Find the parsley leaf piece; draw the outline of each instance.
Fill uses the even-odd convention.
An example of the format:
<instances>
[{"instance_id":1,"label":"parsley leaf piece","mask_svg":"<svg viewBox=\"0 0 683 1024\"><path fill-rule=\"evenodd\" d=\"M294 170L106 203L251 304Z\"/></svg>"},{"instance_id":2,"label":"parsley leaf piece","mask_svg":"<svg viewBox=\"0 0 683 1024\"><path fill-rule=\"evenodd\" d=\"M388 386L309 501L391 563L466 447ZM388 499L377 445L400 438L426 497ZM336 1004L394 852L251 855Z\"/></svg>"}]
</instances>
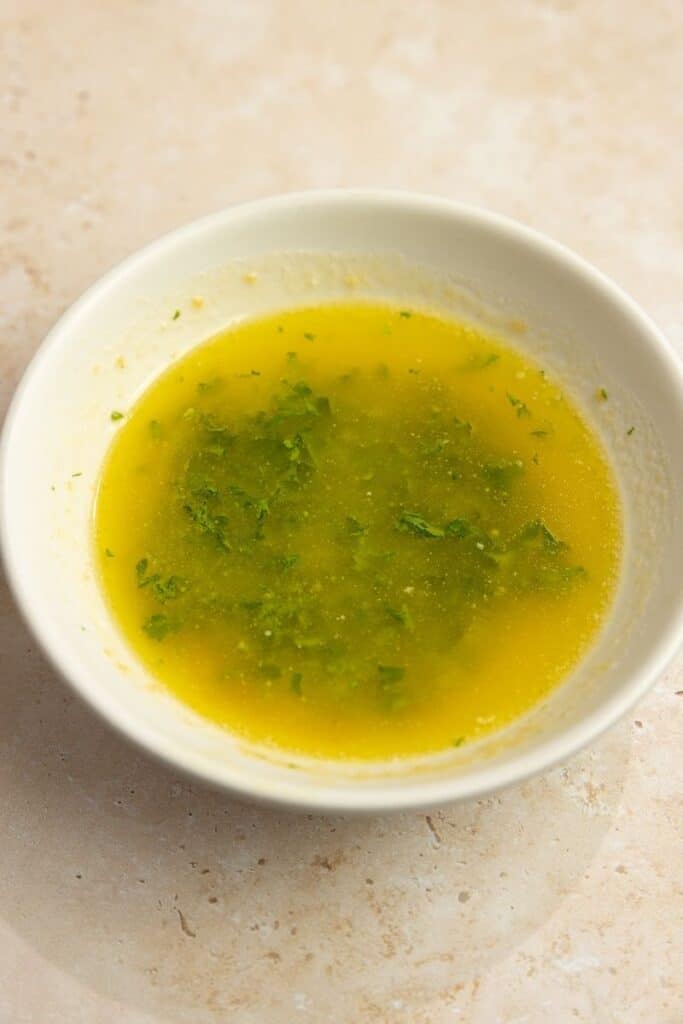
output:
<instances>
[{"instance_id":1,"label":"parsley leaf piece","mask_svg":"<svg viewBox=\"0 0 683 1024\"><path fill-rule=\"evenodd\" d=\"M444 536L444 531L441 527L435 526L426 521L419 513L405 511L400 516L397 525L402 532L411 533L424 538L440 538Z\"/></svg>"},{"instance_id":2,"label":"parsley leaf piece","mask_svg":"<svg viewBox=\"0 0 683 1024\"><path fill-rule=\"evenodd\" d=\"M414 623L408 607L404 602L399 608L387 605L386 608L387 613L392 620L406 629L411 633L414 629Z\"/></svg>"},{"instance_id":3,"label":"parsley leaf piece","mask_svg":"<svg viewBox=\"0 0 683 1024\"><path fill-rule=\"evenodd\" d=\"M161 603L178 598L187 588L187 581L182 577L173 575L164 580L160 579L152 581L152 588L155 596Z\"/></svg>"},{"instance_id":4,"label":"parsley leaf piece","mask_svg":"<svg viewBox=\"0 0 683 1024\"><path fill-rule=\"evenodd\" d=\"M183 510L198 530L201 533L214 539L220 548L226 551L231 551L231 546L226 535L228 521L226 516L220 514L214 515L208 508L206 502L199 502L193 504L187 503L182 506Z\"/></svg>"},{"instance_id":5,"label":"parsley leaf piece","mask_svg":"<svg viewBox=\"0 0 683 1024\"><path fill-rule=\"evenodd\" d=\"M467 519L461 518L456 518L448 523L444 528L445 535L453 536L461 539L470 536L474 531L471 523Z\"/></svg>"},{"instance_id":6,"label":"parsley leaf piece","mask_svg":"<svg viewBox=\"0 0 683 1024\"><path fill-rule=\"evenodd\" d=\"M349 535L353 537L361 537L368 533L368 527L360 522L359 520L352 516L346 516L346 528Z\"/></svg>"},{"instance_id":7,"label":"parsley leaf piece","mask_svg":"<svg viewBox=\"0 0 683 1024\"><path fill-rule=\"evenodd\" d=\"M488 463L483 466L483 475L494 489L502 491L508 490L511 484L523 473L524 467L523 462L519 459L509 459L503 458L493 462Z\"/></svg>"},{"instance_id":8,"label":"parsley leaf piece","mask_svg":"<svg viewBox=\"0 0 683 1024\"><path fill-rule=\"evenodd\" d=\"M486 353L474 353L458 368L463 371L480 371L492 365L500 359L500 354L493 352Z\"/></svg>"},{"instance_id":9,"label":"parsley leaf piece","mask_svg":"<svg viewBox=\"0 0 683 1024\"><path fill-rule=\"evenodd\" d=\"M166 637L169 632L175 631L176 627L173 626L167 616L161 613L155 613L145 620L142 627L149 637L160 642Z\"/></svg>"},{"instance_id":10,"label":"parsley leaf piece","mask_svg":"<svg viewBox=\"0 0 683 1024\"><path fill-rule=\"evenodd\" d=\"M148 575L149 562L147 558L142 558L137 563L135 567L136 578L138 587L142 588L157 582L160 578L158 573Z\"/></svg>"},{"instance_id":11,"label":"parsley leaf piece","mask_svg":"<svg viewBox=\"0 0 683 1024\"><path fill-rule=\"evenodd\" d=\"M299 560L299 554L291 554L289 555L284 555L276 557L275 562L276 567L285 572L293 568Z\"/></svg>"},{"instance_id":12,"label":"parsley leaf piece","mask_svg":"<svg viewBox=\"0 0 683 1024\"><path fill-rule=\"evenodd\" d=\"M507 395L508 400L515 410L518 417L530 416L531 414L528 407L521 399L517 398L508 392Z\"/></svg>"}]
</instances>

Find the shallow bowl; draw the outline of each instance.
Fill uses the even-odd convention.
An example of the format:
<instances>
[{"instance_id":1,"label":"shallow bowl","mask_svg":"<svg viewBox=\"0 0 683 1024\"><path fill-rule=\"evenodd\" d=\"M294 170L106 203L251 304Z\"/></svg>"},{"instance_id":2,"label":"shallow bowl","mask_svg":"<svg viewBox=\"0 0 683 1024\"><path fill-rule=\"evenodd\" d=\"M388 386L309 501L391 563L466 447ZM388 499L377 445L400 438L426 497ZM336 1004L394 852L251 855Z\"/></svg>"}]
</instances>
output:
<instances>
[{"instance_id":1,"label":"shallow bowl","mask_svg":"<svg viewBox=\"0 0 683 1024\"><path fill-rule=\"evenodd\" d=\"M94 285L54 326L24 376L6 419L0 457L0 540L9 583L32 632L64 679L113 725L143 747L181 769L235 793L294 807L320 810L385 811L481 795L547 768L596 738L643 695L673 655L682 634L683 520L680 514L683 485L683 376L671 349L653 323L618 287L573 253L529 229L488 212L420 195L357 191L291 195L234 207L175 231L126 260ZM109 411L128 408L157 374L187 349L239 318L338 298L390 300L477 322L525 352L557 376L599 434L611 458L621 494L625 527L624 561L611 611L595 643L570 676L534 711L485 741L434 757L369 765L314 761L251 744L202 720L158 685L130 651L110 615L98 585L91 535L92 506L102 462L115 430ZM595 402L597 386L607 389L608 402Z\"/></svg>"}]
</instances>

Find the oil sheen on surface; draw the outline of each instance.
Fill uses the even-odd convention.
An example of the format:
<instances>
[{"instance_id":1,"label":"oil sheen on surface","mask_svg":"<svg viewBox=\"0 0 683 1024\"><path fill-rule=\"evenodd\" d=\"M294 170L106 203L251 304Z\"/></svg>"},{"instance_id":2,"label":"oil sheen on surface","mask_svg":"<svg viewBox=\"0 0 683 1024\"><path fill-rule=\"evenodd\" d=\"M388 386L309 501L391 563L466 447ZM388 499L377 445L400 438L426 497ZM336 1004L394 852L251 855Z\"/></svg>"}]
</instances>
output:
<instances>
[{"instance_id":1,"label":"oil sheen on surface","mask_svg":"<svg viewBox=\"0 0 683 1024\"><path fill-rule=\"evenodd\" d=\"M156 380L121 421L104 467L95 511L95 537L104 590L124 636L155 677L197 712L251 740L314 756L371 759L431 752L466 743L502 726L532 707L576 664L602 622L613 591L621 547L620 515L614 482L598 442L559 386L538 367L474 328L415 311L360 304L295 310L238 326L194 349Z\"/></svg>"}]
</instances>

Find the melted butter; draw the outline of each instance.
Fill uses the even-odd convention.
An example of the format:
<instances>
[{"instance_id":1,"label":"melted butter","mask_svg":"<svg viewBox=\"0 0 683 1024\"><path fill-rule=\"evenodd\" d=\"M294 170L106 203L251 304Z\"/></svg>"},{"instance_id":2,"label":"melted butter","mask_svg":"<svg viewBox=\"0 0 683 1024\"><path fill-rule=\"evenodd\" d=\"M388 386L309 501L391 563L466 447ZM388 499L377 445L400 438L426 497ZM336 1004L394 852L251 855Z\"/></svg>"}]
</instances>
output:
<instances>
[{"instance_id":1,"label":"melted butter","mask_svg":"<svg viewBox=\"0 0 683 1024\"><path fill-rule=\"evenodd\" d=\"M201 715L249 739L314 756L371 759L427 753L467 742L503 726L535 705L577 664L604 618L614 589L621 547L621 519L614 479L598 441L559 384L519 354L475 328L412 311L355 303L297 310L238 325L191 351L156 380L121 423L103 469L95 512L94 533L103 587L114 617L134 651L161 683Z\"/></svg>"}]
</instances>

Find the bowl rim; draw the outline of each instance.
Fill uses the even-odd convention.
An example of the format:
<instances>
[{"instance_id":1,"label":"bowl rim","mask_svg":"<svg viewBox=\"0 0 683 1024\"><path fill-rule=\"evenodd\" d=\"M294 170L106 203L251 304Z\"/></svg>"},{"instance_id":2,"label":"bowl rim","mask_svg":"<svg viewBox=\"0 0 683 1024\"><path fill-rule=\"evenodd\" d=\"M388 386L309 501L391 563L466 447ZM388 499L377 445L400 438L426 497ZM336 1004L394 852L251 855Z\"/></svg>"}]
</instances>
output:
<instances>
[{"instance_id":1,"label":"bowl rim","mask_svg":"<svg viewBox=\"0 0 683 1024\"><path fill-rule=\"evenodd\" d=\"M255 215L264 216L289 208L391 207L399 212L428 213L495 232L562 265L564 271L581 279L632 321L653 356L659 360L674 385L678 402L683 409L683 364L657 325L620 286L578 254L538 231L494 211L455 200L410 191L356 188L314 190L281 194L234 205L192 221L152 241L107 271L76 300L54 324L30 361L11 400L0 439L0 553L11 592L24 621L52 666L80 697L123 736L167 764L209 784L242 797L287 808L323 812L376 813L434 806L457 800L480 797L522 781L571 757L597 738L633 706L671 662L683 640L683 591L650 649L626 676L618 690L573 726L539 743L532 751L511 756L502 764L482 764L462 773L438 778L366 779L337 786L323 779L303 783L300 776L255 785L239 767L195 755L137 718L88 677L70 657L68 644L61 643L46 619L34 610L31 581L23 571L13 549L10 521L9 453L23 403L49 354L67 338L73 324L112 288L121 285L148 261L163 253L215 229L228 229L232 223Z\"/></svg>"}]
</instances>

